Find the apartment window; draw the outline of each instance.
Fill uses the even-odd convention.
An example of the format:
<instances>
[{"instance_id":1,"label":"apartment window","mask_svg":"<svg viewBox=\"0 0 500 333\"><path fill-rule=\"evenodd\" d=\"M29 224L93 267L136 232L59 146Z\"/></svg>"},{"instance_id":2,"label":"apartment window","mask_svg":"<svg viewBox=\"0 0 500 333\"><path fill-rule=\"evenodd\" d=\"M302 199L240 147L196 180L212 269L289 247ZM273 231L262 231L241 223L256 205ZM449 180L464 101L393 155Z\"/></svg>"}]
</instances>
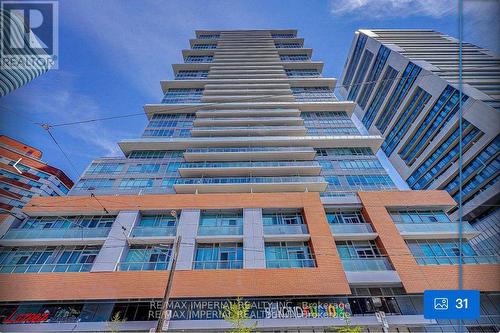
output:
<instances>
[{"instance_id":1,"label":"apartment window","mask_svg":"<svg viewBox=\"0 0 500 333\"><path fill-rule=\"evenodd\" d=\"M161 164L158 164L150 163L148 164L142 164L130 165L127 170L127 173L156 173L160 170Z\"/></svg>"},{"instance_id":2,"label":"apartment window","mask_svg":"<svg viewBox=\"0 0 500 333\"><path fill-rule=\"evenodd\" d=\"M372 187L377 188L392 188L395 186L389 176L385 175L351 175L346 177L347 181L349 185L354 186L358 186L362 188L367 188Z\"/></svg>"},{"instance_id":3,"label":"apartment window","mask_svg":"<svg viewBox=\"0 0 500 333\"><path fill-rule=\"evenodd\" d=\"M364 78L369 65L373 57L373 53L372 53L367 50L366 49L363 56L358 70L355 77L352 85L349 90L349 93L347 97L347 100L354 101L356 100L358 92L359 92L360 88L364 81L363 80Z\"/></svg>"},{"instance_id":4,"label":"apartment window","mask_svg":"<svg viewBox=\"0 0 500 333\"><path fill-rule=\"evenodd\" d=\"M458 143L459 133L459 127L457 127L439 147L408 177L407 182L410 187L417 190L424 189L434 180L449 168L453 162L457 160L460 148ZM463 120L462 147L463 153L467 152L472 145L473 141L478 139L482 134L482 132L465 120Z\"/></svg>"},{"instance_id":5,"label":"apartment window","mask_svg":"<svg viewBox=\"0 0 500 333\"><path fill-rule=\"evenodd\" d=\"M190 56L185 57L185 63L211 63L213 60L213 56L209 55L195 56L192 55Z\"/></svg>"},{"instance_id":6,"label":"apartment window","mask_svg":"<svg viewBox=\"0 0 500 333\"><path fill-rule=\"evenodd\" d=\"M142 215L138 225L141 227L151 227L158 228L171 227L175 227L176 225L176 218L170 215L162 214L146 214Z\"/></svg>"},{"instance_id":7,"label":"apartment window","mask_svg":"<svg viewBox=\"0 0 500 333\"><path fill-rule=\"evenodd\" d=\"M319 156L323 157L328 156L328 153L326 149L316 149L316 153L318 157Z\"/></svg>"},{"instance_id":8,"label":"apartment window","mask_svg":"<svg viewBox=\"0 0 500 333\"><path fill-rule=\"evenodd\" d=\"M498 136L487 146L474 158L463 168L462 173L462 179L468 179L472 175L477 172L485 174L489 174L493 173L498 172L500 163L498 155L498 151L500 151L500 136ZM450 193L454 194L458 191L459 183L459 175L457 175L443 188ZM469 183L468 181L464 186ZM470 179L473 180L474 178Z\"/></svg>"},{"instance_id":9,"label":"apartment window","mask_svg":"<svg viewBox=\"0 0 500 333\"><path fill-rule=\"evenodd\" d=\"M336 245L341 259L363 259L376 258L383 257L374 240L369 241L337 241Z\"/></svg>"},{"instance_id":10,"label":"apartment window","mask_svg":"<svg viewBox=\"0 0 500 333\"><path fill-rule=\"evenodd\" d=\"M335 101L337 100L334 94L333 90L328 87L292 87L291 89L296 101L298 102L319 101Z\"/></svg>"},{"instance_id":11,"label":"apartment window","mask_svg":"<svg viewBox=\"0 0 500 333\"><path fill-rule=\"evenodd\" d=\"M181 80L200 79L207 78L208 74L208 70L181 70L176 74L175 79L177 80Z\"/></svg>"},{"instance_id":12,"label":"apartment window","mask_svg":"<svg viewBox=\"0 0 500 333\"><path fill-rule=\"evenodd\" d=\"M289 213L278 212L272 213L263 214L263 225L295 225L304 224L302 213L298 212L294 213Z\"/></svg>"},{"instance_id":13,"label":"apartment window","mask_svg":"<svg viewBox=\"0 0 500 333\"><path fill-rule=\"evenodd\" d=\"M309 245L307 242L270 242L265 244L266 266L268 268L296 268L317 267Z\"/></svg>"},{"instance_id":14,"label":"apartment window","mask_svg":"<svg viewBox=\"0 0 500 333\"><path fill-rule=\"evenodd\" d=\"M345 156L349 155L356 156L370 156L374 155L370 148L364 147L359 147L355 148L334 148L326 149L328 155L337 156Z\"/></svg>"},{"instance_id":15,"label":"apartment window","mask_svg":"<svg viewBox=\"0 0 500 333\"><path fill-rule=\"evenodd\" d=\"M361 213L361 211L357 210L353 210L355 211L336 211L328 212L326 213L327 219L329 224L355 224L366 223Z\"/></svg>"},{"instance_id":16,"label":"apartment window","mask_svg":"<svg viewBox=\"0 0 500 333\"><path fill-rule=\"evenodd\" d=\"M217 48L217 44L194 44L192 48L193 49L215 49Z\"/></svg>"},{"instance_id":17,"label":"apartment window","mask_svg":"<svg viewBox=\"0 0 500 333\"><path fill-rule=\"evenodd\" d=\"M275 47L278 48L300 48L303 46L299 43L275 43Z\"/></svg>"},{"instance_id":18,"label":"apartment window","mask_svg":"<svg viewBox=\"0 0 500 333\"><path fill-rule=\"evenodd\" d=\"M381 81L369 106L365 111L365 113L362 119L362 123L364 124L367 129L371 126L377 114L382 103L385 99L396 77L399 72L390 66L388 66Z\"/></svg>"},{"instance_id":19,"label":"apartment window","mask_svg":"<svg viewBox=\"0 0 500 333\"><path fill-rule=\"evenodd\" d=\"M308 128L307 130L307 134L310 135L352 135L359 134L358 128L354 127L327 127L325 128Z\"/></svg>"},{"instance_id":20,"label":"apartment window","mask_svg":"<svg viewBox=\"0 0 500 333\"><path fill-rule=\"evenodd\" d=\"M115 220L116 216L66 216L62 217L60 216L54 217L40 216L38 217L28 217L19 228L24 229L45 229L68 228L110 228Z\"/></svg>"},{"instance_id":21,"label":"apartment window","mask_svg":"<svg viewBox=\"0 0 500 333\"><path fill-rule=\"evenodd\" d=\"M406 97L417 77L421 71L420 67L410 62L405 69L399 81L383 111L377 121L376 126L382 133L385 132L387 126L395 114L404 98Z\"/></svg>"},{"instance_id":22,"label":"apartment window","mask_svg":"<svg viewBox=\"0 0 500 333\"><path fill-rule=\"evenodd\" d=\"M288 55L280 55L280 60L285 62L304 61L309 61L310 59L308 55L306 54L290 54Z\"/></svg>"},{"instance_id":23,"label":"apartment window","mask_svg":"<svg viewBox=\"0 0 500 333\"><path fill-rule=\"evenodd\" d=\"M243 216L242 211L232 212L221 212L203 211L200 217L198 232L199 235L241 235L243 232Z\"/></svg>"},{"instance_id":24,"label":"apartment window","mask_svg":"<svg viewBox=\"0 0 500 333\"><path fill-rule=\"evenodd\" d=\"M75 189L86 190L92 190L97 189L110 188L112 187L115 180L116 179L82 179L75 185Z\"/></svg>"},{"instance_id":25,"label":"apartment window","mask_svg":"<svg viewBox=\"0 0 500 333\"><path fill-rule=\"evenodd\" d=\"M459 102L459 91L450 86L447 86L436 102L417 129L415 133L412 134L411 138L404 147L399 154L407 165L411 165L431 139L436 136L443 127L450 121L452 116L458 111L460 103ZM469 97L463 94L462 102L465 102Z\"/></svg>"},{"instance_id":26,"label":"apartment window","mask_svg":"<svg viewBox=\"0 0 500 333\"><path fill-rule=\"evenodd\" d=\"M153 187L154 179L146 178L124 178L126 179L122 179L119 185L119 188L125 189L138 188L146 188Z\"/></svg>"},{"instance_id":27,"label":"apartment window","mask_svg":"<svg viewBox=\"0 0 500 333\"><path fill-rule=\"evenodd\" d=\"M348 66L346 72L343 82L343 85L346 87L350 86L352 78L355 72L358 65L359 59L360 58L367 40L367 36L363 34L359 34L355 47Z\"/></svg>"},{"instance_id":28,"label":"apartment window","mask_svg":"<svg viewBox=\"0 0 500 333\"><path fill-rule=\"evenodd\" d=\"M420 210L390 210L389 212L394 223L447 223L451 222L449 218L444 211Z\"/></svg>"},{"instance_id":29,"label":"apartment window","mask_svg":"<svg viewBox=\"0 0 500 333\"><path fill-rule=\"evenodd\" d=\"M201 243L196 245L195 260L193 264L193 269L239 269L243 268L243 243L217 243L203 244Z\"/></svg>"},{"instance_id":30,"label":"apartment window","mask_svg":"<svg viewBox=\"0 0 500 333\"><path fill-rule=\"evenodd\" d=\"M165 270L169 268L170 261L172 253L172 245L165 246L165 245L135 245L130 247L125 258L118 266L118 270L123 271L152 270Z\"/></svg>"},{"instance_id":31,"label":"apartment window","mask_svg":"<svg viewBox=\"0 0 500 333\"><path fill-rule=\"evenodd\" d=\"M271 34L272 38L294 38L296 37L295 34L291 33L277 33L275 34Z\"/></svg>"},{"instance_id":32,"label":"apartment window","mask_svg":"<svg viewBox=\"0 0 500 333\"><path fill-rule=\"evenodd\" d=\"M450 265L459 264L460 258L460 245L458 240L407 240L406 242L409 248L419 265ZM467 264L496 263L499 259L494 256L479 256L467 241L462 241L462 263Z\"/></svg>"},{"instance_id":33,"label":"apartment window","mask_svg":"<svg viewBox=\"0 0 500 333\"><path fill-rule=\"evenodd\" d=\"M381 45L378 52L377 56L371 69L365 81L365 85L362 88L360 95L358 99L358 103L361 108L364 109L366 105L374 87L379 79L380 75L388 57L391 51L385 46Z\"/></svg>"},{"instance_id":34,"label":"apartment window","mask_svg":"<svg viewBox=\"0 0 500 333\"><path fill-rule=\"evenodd\" d=\"M123 169L124 164L122 163L92 163L90 167L88 168L86 173L89 174L112 173L118 173L122 171Z\"/></svg>"},{"instance_id":35,"label":"apartment window","mask_svg":"<svg viewBox=\"0 0 500 333\"><path fill-rule=\"evenodd\" d=\"M220 34L206 34L204 35L200 35L196 38L201 39L218 39L220 38Z\"/></svg>"},{"instance_id":36,"label":"apartment window","mask_svg":"<svg viewBox=\"0 0 500 333\"><path fill-rule=\"evenodd\" d=\"M347 170L359 169L362 170L371 170L376 169L383 170L383 168L380 162L376 159L370 159L356 160L352 159L354 160L340 160L339 163L340 169Z\"/></svg>"},{"instance_id":37,"label":"apartment window","mask_svg":"<svg viewBox=\"0 0 500 333\"><path fill-rule=\"evenodd\" d=\"M100 248L96 246L72 246L68 247L44 247L0 248L0 273L31 273L54 272L73 272L90 271L93 263L98 253Z\"/></svg>"},{"instance_id":38,"label":"apartment window","mask_svg":"<svg viewBox=\"0 0 500 333\"><path fill-rule=\"evenodd\" d=\"M318 77L321 75L320 74L317 70L313 69L286 69L285 71L288 77Z\"/></svg>"},{"instance_id":39,"label":"apartment window","mask_svg":"<svg viewBox=\"0 0 500 333\"><path fill-rule=\"evenodd\" d=\"M417 116L422 113L429 100L432 96L419 87L417 87L416 91L406 106L401 113L395 125L391 129L383 143L382 148L386 155L390 156L396 147L401 141L404 135L408 134L408 129L413 123Z\"/></svg>"},{"instance_id":40,"label":"apartment window","mask_svg":"<svg viewBox=\"0 0 500 333\"><path fill-rule=\"evenodd\" d=\"M143 159L145 159L164 158L166 153L165 151L132 151L128 156L128 158Z\"/></svg>"},{"instance_id":41,"label":"apartment window","mask_svg":"<svg viewBox=\"0 0 500 333\"><path fill-rule=\"evenodd\" d=\"M161 103L175 104L182 103L201 103L201 98L203 94L203 88L172 88L167 90Z\"/></svg>"}]
</instances>

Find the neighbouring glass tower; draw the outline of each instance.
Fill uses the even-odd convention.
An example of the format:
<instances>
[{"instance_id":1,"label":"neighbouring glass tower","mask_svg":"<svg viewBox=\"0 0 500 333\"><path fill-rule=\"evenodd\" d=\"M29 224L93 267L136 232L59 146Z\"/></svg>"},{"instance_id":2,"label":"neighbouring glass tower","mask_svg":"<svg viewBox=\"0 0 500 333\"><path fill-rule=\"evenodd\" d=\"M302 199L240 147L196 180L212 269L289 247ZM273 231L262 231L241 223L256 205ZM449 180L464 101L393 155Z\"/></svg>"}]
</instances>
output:
<instances>
[{"instance_id":1,"label":"neighbouring glass tower","mask_svg":"<svg viewBox=\"0 0 500 333\"><path fill-rule=\"evenodd\" d=\"M455 331L457 322L426 320L423 315L423 293L425 289L458 287L458 262L464 263L464 288L481 290L484 309L481 320L467 322L469 330L498 330L498 291L499 271L496 257L477 254L468 241L478 233L466 222L461 253L457 232L458 224L444 213L456 205L447 191L400 191L375 155L383 141L380 135L367 135L350 119L356 103L338 101L334 95L335 79L321 77L322 63L311 60L312 49L306 48L295 30L235 30L227 31L197 31L189 49L183 51L185 63L173 65L175 80L162 81L163 102L144 106L149 122L141 138L119 141L125 157L96 159L87 169L66 198L34 198L22 210L30 217L6 231L0 240L0 331L148 331L155 326L174 254L177 258L171 292L169 332L221 332L231 327L220 311L239 295L252 304L249 314L259 331L324 332L345 324L347 314L352 324L377 333L384 326L392 332ZM375 314L381 311L387 316L379 323ZM174 242L180 239L179 251L174 251Z\"/></svg>"},{"instance_id":2,"label":"neighbouring glass tower","mask_svg":"<svg viewBox=\"0 0 500 333\"><path fill-rule=\"evenodd\" d=\"M412 189L445 189L458 203L459 197L459 117L458 112L460 104L459 81L459 40L432 30L359 30L355 35L341 79L340 91L346 100L357 102L354 114L373 135L383 135L384 141L381 148L392 164ZM500 253L500 212L499 208L500 142L500 57L489 50L464 42L462 51L463 77L463 91L462 95L463 115L462 145L463 149L463 219L469 221L482 234L473 240L476 248L484 253ZM458 219L459 210L455 206L450 212L452 219Z\"/></svg>"}]
</instances>

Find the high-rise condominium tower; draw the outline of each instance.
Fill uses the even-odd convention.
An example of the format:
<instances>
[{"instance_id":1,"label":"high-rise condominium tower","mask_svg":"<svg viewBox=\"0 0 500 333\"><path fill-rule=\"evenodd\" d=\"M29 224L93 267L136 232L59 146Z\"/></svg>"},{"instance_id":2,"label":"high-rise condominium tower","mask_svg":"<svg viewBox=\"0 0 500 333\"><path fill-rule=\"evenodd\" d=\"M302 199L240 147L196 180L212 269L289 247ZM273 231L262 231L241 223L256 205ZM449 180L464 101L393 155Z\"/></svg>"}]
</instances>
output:
<instances>
[{"instance_id":1,"label":"high-rise condominium tower","mask_svg":"<svg viewBox=\"0 0 500 333\"><path fill-rule=\"evenodd\" d=\"M421 295L425 289L457 287L459 248L457 225L443 213L456 205L446 191L399 191L374 154L383 141L379 135L363 135L350 119L355 103L338 101L333 94L335 79L321 77L322 63L311 60L312 50L304 47L295 30L249 30L241 31L197 31L189 50L183 50L185 63L174 65L175 80L162 81L163 102L144 106L149 123L141 138L120 141L125 157L98 159L91 164L67 198L34 198L24 210L31 218L4 234L0 256L1 313L5 318L0 330L120 330L147 331L156 324L173 255L178 257L171 293L169 331L221 331L231 327L221 314L228 301L240 296L251 303L249 314L261 332L292 330L308 333L342 325L347 314L352 324L376 330L381 328L374 311L384 311L390 329L426 331L427 327L450 329L455 323L424 320ZM478 234L466 223L464 235L465 287L483 291L483 302L490 305L496 301L490 292L498 289L499 271L493 257L478 256L466 240ZM493 309L471 326L495 328ZM181 236L179 251L174 253L172 243Z\"/></svg>"},{"instance_id":2,"label":"high-rise condominium tower","mask_svg":"<svg viewBox=\"0 0 500 333\"><path fill-rule=\"evenodd\" d=\"M500 212L499 208L500 142L500 57L485 49L464 42L462 50L462 94L460 94L459 40L432 30L359 30L355 36L341 80L340 92L346 99L358 103L354 113L372 135L383 135L384 141L381 148L392 164L412 189L443 189L449 192L455 200L459 202L459 166L462 162L463 178L462 198L463 202L463 219L469 221L481 234L472 241L477 249L483 253L500 253ZM459 112L460 105L463 113L462 136L462 161L459 160ZM452 219L459 219L459 208L455 207L450 211Z\"/></svg>"}]
</instances>

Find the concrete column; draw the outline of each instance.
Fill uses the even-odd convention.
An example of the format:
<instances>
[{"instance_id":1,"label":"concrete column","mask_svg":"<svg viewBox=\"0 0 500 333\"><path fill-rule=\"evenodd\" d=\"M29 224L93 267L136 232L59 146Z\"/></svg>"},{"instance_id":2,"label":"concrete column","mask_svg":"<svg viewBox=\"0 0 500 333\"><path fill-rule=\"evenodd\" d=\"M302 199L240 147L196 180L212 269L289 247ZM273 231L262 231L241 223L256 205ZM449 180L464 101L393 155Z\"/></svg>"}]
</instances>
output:
<instances>
[{"instance_id":1,"label":"concrete column","mask_svg":"<svg viewBox=\"0 0 500 333\"><path fill-rule=\"evenodd\" d=\"M130 236L133 227L140 218L140 214L139 211L121 211L113 224L107 238L104 243L95 261L91 270L92 272L115 271L116 265L127 252L128 250L128 244L126 238ZM124 231L122 227L126 229Z\"/></svg>"},{"instance_id":2,"label":"concrete column","mask_svg":"<svg viewBox=\"0 0 500 333\"><path fill-rule=\"evenodd\" d=\"M194 255L196 240L197 231L200 217L200 210L192 209L183 209L180 216L179 223L177 227L177 235L182 237L180 246L176 268L178 270L191 270L193 265Z\"/></svg>"},{"instance_id":3,"label":"concrete column","mask_svg":"<svg viewBox=\"0 0 500 333\"><path fill-rule=\"evenodd\" d=\"M252 268L266 268L265 250L262 215L262 209L258 208L247 208L243 210L243 255L244 262L243 266L245 269Z\"/></svg>"}]
</instances>

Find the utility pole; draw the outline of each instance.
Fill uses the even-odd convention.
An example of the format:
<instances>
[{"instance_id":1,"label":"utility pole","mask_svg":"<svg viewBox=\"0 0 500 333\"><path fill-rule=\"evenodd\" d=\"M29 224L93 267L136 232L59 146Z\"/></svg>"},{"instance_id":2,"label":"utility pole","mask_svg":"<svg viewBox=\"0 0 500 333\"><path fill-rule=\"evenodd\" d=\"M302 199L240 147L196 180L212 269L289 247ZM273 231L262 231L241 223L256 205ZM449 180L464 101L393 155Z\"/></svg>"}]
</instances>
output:
<instances>
[{"instance_id":1,"label":"utility pole","mask_svg":"<svg viewBox=\"0 0 500 333\"><path fill-rule=\"evenodd\" d=\"M182 237L181 236L177 236L174 246L174 252L172 256L172 263L171 267L169 271L167 283L164 296L162 302L161 314L158 320L155 332L159 333L167 331L168 327L169 326L165 327L166 320L170 320L170 316L168 308L169 301L172 285L173 279L175 272L177 259L180 245ZM170 214L176 218L176 225L178 224L177 211L172 210Z\"/></svg>"}]
</instances>

